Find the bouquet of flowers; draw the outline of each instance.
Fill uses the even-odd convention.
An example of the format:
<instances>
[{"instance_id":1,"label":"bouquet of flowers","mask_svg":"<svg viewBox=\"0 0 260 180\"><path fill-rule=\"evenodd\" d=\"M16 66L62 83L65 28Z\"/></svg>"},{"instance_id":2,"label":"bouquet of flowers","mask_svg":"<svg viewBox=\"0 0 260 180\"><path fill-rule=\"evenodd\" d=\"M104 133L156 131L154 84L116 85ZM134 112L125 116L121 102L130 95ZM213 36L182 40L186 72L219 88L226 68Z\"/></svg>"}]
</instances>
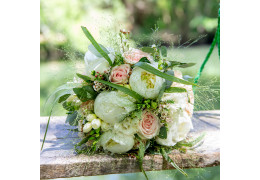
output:
<instances>
[{"instance_id":1,"label":"bouquet of flowers","mask_svg":"<svg viewBox=\"0 0 260 180\"><path fill-rule=\"evenodd\" d=\"M197 85L184 79L180 70L172 70L177 67L184 68L194 65L194 63L184 63L173 61L167 57L167 48L163 46L159 47L155 44L150 47L132 48L128 42L129 36L129 31L121 30L119 34L120 40L120 51L118 52L111 48L107 48L97 43L86 27L82 27L83 32L92 44L89 46L84 58L86 67L85 74L77 74L77 78L58 88L52 95L54 102L59 101L68 112L66 122L73 126L78 126L78 131L82 133L82 140L74 146L77 153L106 152L121 154L122 153L134 153L139 161L141 170L145 173L142 167L142 161L145 153L156 153L160 154L176 168L185 175L187 174L181 169L166 155L175 149L185 152L186 148L191 146L198 142L202 137L194 141L190 142L186 139L188 133L193 127L191 119L193 112L194 96L192 87Z\"/></svg>"}]
</instances>

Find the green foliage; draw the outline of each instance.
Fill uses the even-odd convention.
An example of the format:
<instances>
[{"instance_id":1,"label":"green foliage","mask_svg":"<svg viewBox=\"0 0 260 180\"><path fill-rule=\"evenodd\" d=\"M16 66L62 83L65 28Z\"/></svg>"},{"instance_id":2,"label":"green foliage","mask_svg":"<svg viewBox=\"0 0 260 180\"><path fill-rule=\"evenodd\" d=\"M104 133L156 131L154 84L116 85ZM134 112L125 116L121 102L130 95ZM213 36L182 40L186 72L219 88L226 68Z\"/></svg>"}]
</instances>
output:
<instances>
[{"instance_id":1,"label":"green foliage","mask_svg":"<svg viewBox=\"0 0 260 180\"><path fill-rule=\"evenodd\" d=\"M167 48L164 46L162 46L161 49L161 54L163 57L167 57Z\"/></svg>"},{"instance_id":2,"label":"green foliage","mask_svg":"<svg viewBox=\"0 0 260 180\"><path fill-rule=\"evenodd\" d=\"M126 94L129 95L134 98L139 102L141 102L143 99L143 97L134 91L131 90L123 86L108 82L108 81L101 80L97 80L97 81L109 86L116 89L121 91Z\"/></svg>"},{"instance_id":3,"label":"green foliage","mask_svg":"<svg viewBox=\"0 0 260 180\"><path fill-rule=\"evenodd\" d=\"M142 57L139 61L139 62L143 62L150 63L150 61L146 58L148 57Z\"/></svg>"},{"instance_id":4,"label":"green foliage","mask_svg":"<svg viewBox=\"0 0 260 180\"><path fill-rule=\"evenodd\" d=\"M144 52L151 54L153 56L155 53L156 52L154 48L148 47L143 47L140 49Z\"/></svg>"},{"instance_id":5,"label":"green foliage","mask_svg":"<svg viewBox=\"0 0 260 180\"><path fill-rule=\"evenodd\" d=\"M184 175L187 176L188 176L186 172L185 172L171 159L168 155L164 149L165 148L161 148L160 151L165 160L167 161L180 172Z\"/></svg>"},{"instance_id":6,"label":"green foliage","mask_svg":"<svg viewBox=\"0 0 260 180\"><path fill-rule=\"evenodd\" d=\"M145 145L144 144L140 139L139 142L140 143L137 157L139 164L139 166L141 170L145 176L146 179L148 180L148 177L146 173L143 168L143 160L146 148L145 150Z\"/></svg>"},{"instance_id":7,"label":"green foliage","mask_svg":"<svg viewBox=\"0 0 260 180\"><path fill-rule=\"evenodd\" d=\"M58 101L58 103L60 103L66 100L71 94L66 94L62 96L61 96Z\"/></svg>"},{"instance_id":8,"label":"green foliage","mask_svg":"<svg viewBox=\"0 0 260 180\"><path fill-rule=\"evenodd\" d=\"M167 128L164 126L163 125L160 129L160 131L158 137L162 139L166 139L167 137Z\"/></svg>"},{"instance_id":9,"label":"green foliage","mask_svg":"<svg viewBox=\"0 0 260 180\"><path fill-rule=\"evenodd\" d=\"M83 102L86 102L88 100L95 99L95 98L97 95L96 91L94 91L93 87L90 85L86 85L88 86L84 86L80 88L73 88L74 93L78 96L77 97Z\"/></svg>"},{"instance_id":10,"label":"green foliage","mask_svg":"<svg viewBox=\"0 0 260 180\"><path fill-rule=\"evenodd\" d=\"M168 80L166 80L166 85L165 89L168 89L170 86L171 88L171 86L173 82ZM170 70L166 71L165 73L169 75L174 76L174 71Z\"/></svg>"},{"instance_id":11,"label":"green foliage","mask_svg":"<svg viewBox=\"0 0 260 180\"><path fill-rule=\"evenodd\" d=\"M110 58L107 53L108 52L105 48L105 51L102 49L93 37L86 27L81 26L82 29L87 38L91 41L92 44L101 55L109 62L109 63L111 67L113 63L112 62ZM93 48L92 49L94 52Z\"/></svg>"},{"instance_id":12,"label":"green foliage","mask_svg":"<svg viewBox=\"0 0 260 180\"><path fill-rule=\"evenodd\" d=\"M180 83L183 84L189 85L193 85L197 86L195 84L181 79L175 77L168 74L162 72L153 67L146 63L142 62L139 62L134 65L137 66L151 73L167 80Z\"/></svg>"},{"instance_id":13,"label":"green foliage","mask_svg":"<svg viewBox=\"0 0 260 180\"><path fill-rule=\"evenodd\" d=\"M171 87L167 89L166 88L165 93L181 93L186 92L188 91L184 88L178 87Z\"/></svg>"},{"instance_id":14,"label":"green foliage","mask_svg":"<svg viewBox=\"0 0 260 180\"><path fill-rule=\"evenodd\" d=\"M77 118L78 114L77 111L73 111L75 112L69 112L65 122L70 124L72 126L77 126L78 124Z\"/></svg>"}]
</instances>

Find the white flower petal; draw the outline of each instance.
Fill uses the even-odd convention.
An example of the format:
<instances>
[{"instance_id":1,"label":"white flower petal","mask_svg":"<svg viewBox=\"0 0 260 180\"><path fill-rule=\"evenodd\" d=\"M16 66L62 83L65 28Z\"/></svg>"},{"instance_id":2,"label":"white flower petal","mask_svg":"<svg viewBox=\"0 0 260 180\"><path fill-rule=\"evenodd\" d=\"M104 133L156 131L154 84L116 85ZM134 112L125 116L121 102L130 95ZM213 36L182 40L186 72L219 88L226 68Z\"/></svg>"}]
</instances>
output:
<instances>
[{"instance_id":1,"label":"white flower petal","mask_svg":"<svg viewBox=\"0 0 260 180\"><path fill-rule=\"evenodd\" d=\"M95 114L105 122L113 124L118 122L124 119L128 114L134 110L135 110L135 105L133 100L127 96L122 96L119 92L115 91L111 91L109 92L103 92L99 94L95 100L94 106L94 110Z\"/></svg>"},{"instance_id":2,"label":"white flower petal","mask_svg":"<svg viewBox=\"0 0 260 180\"><path fill-rule=\"evenodd\" d=\"M109 132L105 132L101 137L99 142L100 144L104 149L105 150L107 150L113 153L124 153L132 149L134 145L134 136L131 136L119 133L115 133L111 131L107 131Z\"/></svg>"}]
</instances>

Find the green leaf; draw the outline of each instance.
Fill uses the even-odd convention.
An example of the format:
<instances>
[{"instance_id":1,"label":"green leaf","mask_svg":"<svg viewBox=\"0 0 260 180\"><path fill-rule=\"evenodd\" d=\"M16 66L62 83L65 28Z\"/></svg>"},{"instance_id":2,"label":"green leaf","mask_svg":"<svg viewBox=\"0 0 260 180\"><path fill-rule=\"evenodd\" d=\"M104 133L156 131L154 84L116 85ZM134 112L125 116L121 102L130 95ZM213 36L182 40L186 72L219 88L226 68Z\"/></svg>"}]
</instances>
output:
<instances>
[{"instance_id":1,"label":"green leaf","mask_svg":"<svg viewBox=\"0 0 260 180\"><path fill-rule=\"evenodd\" d=\"M161 54L163 57L167 57L167 48L164 46L162 46L161 49Z\"/></svg>"},{"instance_id":2,"label":"green leaf","mask_svg":"<svg viewBox=\"0 0 260 180\"><path fill-rule=\"evenodd\" d=\"M156 52L154 48L148 47L143 47L140 49L144 52L149 53L152 55L154 55L155 51Z\"/></svg>"},{"instance_id":3,"label":"green leaf","mask_svg":"<svg viewBox=\"0 0 260 180\"><path fill-rule=\"evenodd\" d=\"M99 53L109 62L109 63L111 67L113 63L112 62L110 58L107 53L103 50L95 40L91 34L86 27L82 26L81 27L82 29L87 38L88 38Z\"/></svg>"},{"instance_id":4,"label":"green leaf","mask_svg":"<svg viewBox=\"0 0 260 180\"><path fill-rule=\"evenodd\" d=\"M167 137L167 130L165 126L162 126L160 129L160 131L158 137L162 139L166 139Z\"/></svg>"},{"instance_id":5,"label":"green leaf","mask_svg":"<svg viewBox=\"0 0 260 180\"><path fill-rule=\"evenodd\" d=\"M68 114L68 115L65 122L71 124L69 125L74 126L78 123L75 122L77 117L77 113L78 115L77 111L72 112L74 113Z\"/></svg>"},{"instance_id":6,"label":"green leaf","mask_svg":"<svg viewBox=\"0 0 260 180\"><path fill-rule=\"evenodd\" d=\"M130 95L131 96L137 100L137 101L141 102L143 99L143 97L134 91L131 90L123 86L108 82L109 81L99 80L97 78L97 81L109 86L110 86L119 90L126 94Z\"/></svg>"},{"instance_id":7,"label":"green leaf","mask_svg":"<svg viewBox=\"0 0 260 180\"><path fill-rule=\"evenodd\" d=\"M65 101L65 102L62 103L63 108L68 111L75 111L75 109L74 105L73 105L70 103Z\"/></svg>"},{"instance_id":8,"label":"green leaf","mask_svg":"<svg viewBox=\"0 0 260 180\"><path fill-rule=\"evenodd\" d=\"M197 63L181 63L181 64L177 66L180 68L187 68L195 65Z\"/></svg>"},{"instance_id":9,"label":"green leaf","mask_svg":"<svg viewBox=\"0 0 260 180\"><path fill-rule=\"evenodd\" d=\"M139 62L143 62L150 63L150 61L146 58L148 57L142 57L139 61Z\"/></svg>"},{"instance_id":10,"label":"green leaf","mask_svg":"<svg viewBox=\"0 0 260 180\"><path fill-rule=\"evenodd\" d=\"M170 86L171 88L171 86L173 82L168 80L166 80L166 85L165 89L168 89ZM170 70L166 71L168 72L164 72L169 75L174 76L174 71Z\"/></svg>"},{"instance_id":11,"label":"green leaf","mask_svg":"<svg viewBox=\"0 0 260 180\"><path fill-rule=\"evenodd\" d=\"M76 94L79 99L83 102L87 102L86 101L91 99L95 99L96 95L97 95L96 91L94 91L93 87L90 85L86 85L88 86L84 86L80 88L73 88L74 93Z\"/></svg>"},{"instance_id":12,"label":"green leaf","mask_svg":"<svg viewBox=\"0 0 260 180\"><path fill-rule=\"evenodd\" d=\"M190 142L178 142L179 147L180 146L193 147L194 146L202 140L203 140L204 136L205 138L206 133L205 132L203 133L198 137L194 140Z\"/></svg>"},{"instance_id":13,"label":"green leaf","mask_svg":"<svg viewBox=\"0 0 260 180\"><path fill-rule=\"evenodd\" d=\"M71 94L66 94L62 96L61 96L58 101L58 103L60 103L66 100Z\"/></svg>"},{"instance_id":14,"label":"green leaf","mask_svg":"<svg viewBox=\"0 0 260 180\"><path fill-rule=\"evenodd\" d=\"M77 76L82 79L86 82L92 81L90 77L77 73L76 74Z\"/></svg>"},{"instance_id":15,"label":"green leaf","mask_svg":"<svg viewBox=\"0 0 260 180\"><path fill-rule=\"evenodd\" d=\"M134 65L137 66L151 73L167 80L179 83L188 85L192 85L197 86L197 85L188 81L186 81L182 79L177 78L168 74L164 73L160 71L148 64L144 62L139 62Z\"/></svg>"},{"instance_id":16,"label":"green leaf","mask_svg":"<svg viewBox=\"0 0 260 180\"><path fill-rule=\"evenodd\" d=\"M166 88L165 93L181 93L186 92L188 91L184 88L178 87L171 87L167 89Z\"/></svg>"},{"instance_id":17,"label":"green leaf","mask_svg":"<svg viewBox=\"0 0 260 180\"><path fill-rule=\"evenodd\" d=\"M160 102L164 93L166 88L166 84L168 83L164 82L162 85L161 90L160 88L159 94L157 98L157 101Z\"/></svg>"},{"instance_id":18,"label":"green leaf","mask_svg":"<svg viewBox=\"0 0 260 180\"><path fill-rule=\"evenodd\" d=\"M102 58L102 56L93 45L94 44L92 44L88 46L88 50L96 56ZM103 45L99 44L98 44L105 53L109 54L109 52Z\"/></svg>"},{"instance_id":19,"label":"green leaf","mask_svg":"<svg viewBox=\"0 0 260 180\"><path fill-rule=\"evenodd\" d=\"M51 116L54 105L54 103L50 111L50 112L47 123L44 136L42 144L41 149L42 150L44 146L44 144L46 137L48 129Z\"/></svg>"},{"instance_id":20,"label":"green leaf","mask_svg":"<svg viewBox=\"0 0 260 180\"><path fill-rule=\"evenodd\" d=\"M195 65L197 63L184 63L176 61L170 61L169 60L170 64L168 68L178 67L181 68L185 68L190 67Z\"/></svg>"},{"instance_id":21,"label":"green leaf","mask_svg":"<svg viewBox=\"0 0 260 180\"><path fill-rule=\"evenodd\" d=\"M187 176L188 176L186 172L185 172L171 159L167 154L164 149L165 148L161 148L160 151L162 155L165 159L167 161L180 172L184 175Z\"/></svg>"},{"instance_id":22,"label":"green leaf","mask_svg":"<svg viewBox=\"0 0 260 180\"><path fill-rule=\"evenodd\" d=\"M139 162L140 170L142 171L146 178L148 180L148 177L146 173L143 168L143 159L145 152L145 146L141 140L139 140L140 145L139 146L138 154L137 158Z\"/></svg>"}]
</instances>

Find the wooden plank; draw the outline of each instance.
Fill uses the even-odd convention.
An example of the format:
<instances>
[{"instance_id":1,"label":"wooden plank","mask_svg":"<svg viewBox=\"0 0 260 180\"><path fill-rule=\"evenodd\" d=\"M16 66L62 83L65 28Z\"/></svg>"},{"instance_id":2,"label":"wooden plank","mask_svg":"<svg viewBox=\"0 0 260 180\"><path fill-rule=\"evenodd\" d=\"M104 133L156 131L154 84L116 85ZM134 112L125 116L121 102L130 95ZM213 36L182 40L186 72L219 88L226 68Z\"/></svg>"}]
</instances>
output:
<instances>
[{"instance_id":1,"label":"wooden plank","mask_svg":"<svg viewBox=\"0 0 260 180\"><path fill-rule=\"evenodd\" d=\"M126 155L111 155L101 154L89 156L85 155L76 155L72 148L74 144L79 141L78 132L71 131L72 127L66 124L65 123L65 117L52 117L43 151L41 152L40 159L40 175L41 179L62 178L84 176L92 176L110 174L131 173L140 172L138 163L136 158L129 157ZM202 145L197 148L190 150L185 154L174 151L170 156L181 168L194 168L214 166L220 164L219 133L220 118L219 120L220 112L218 111L201 111L199 112L195 112L192 119L194 128L189 135L196 137L200 135L202 131L206 133L205 139ZM171 165L166 162L160 155L148 155L144 157L143 167L147 171L174 169ZM45 130L48 117L41 117L40 129L41 129L40 137L41 145Z\"/></svg>"}]
</instances>

